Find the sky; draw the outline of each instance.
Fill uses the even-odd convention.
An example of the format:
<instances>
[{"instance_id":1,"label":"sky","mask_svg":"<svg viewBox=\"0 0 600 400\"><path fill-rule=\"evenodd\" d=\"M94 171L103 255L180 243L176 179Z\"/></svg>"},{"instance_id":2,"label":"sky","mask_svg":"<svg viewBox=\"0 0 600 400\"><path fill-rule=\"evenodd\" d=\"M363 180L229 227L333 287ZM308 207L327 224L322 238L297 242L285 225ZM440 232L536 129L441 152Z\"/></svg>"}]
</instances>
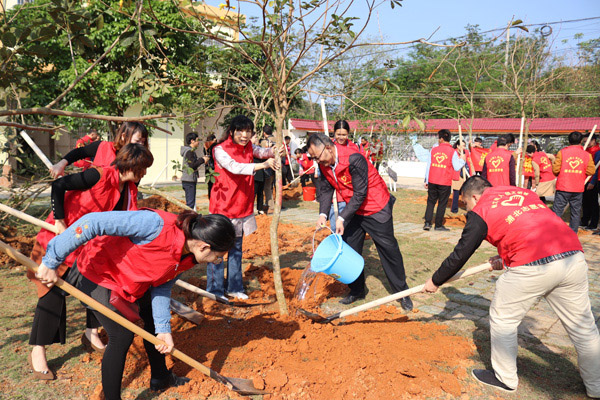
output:
<instances>
[{"instance_id":1,"label":"sky","mask_svg":"<svg viewBox=\"0 0 600 400\"><path fill-rule=\"evenodd\" d=\"M435 32L431 40L438 41L463 35L467 24L478 25L482 31L505 27L511 19L521 19L526 24L539 24L595 17L600 17L600 0L445 0L402 0L402 7L391 8L388 0L384 0L378 8L366 31L366 36L387 42L399 42L417 39L422 37L427 38ZM552 24L555 50L560 54L567 55L575 48L578 41L587 40L600 37L600 19L567 23ZM348 16L364 17L367 11L365 4L367 0L355 0ZM240 11L250 18L257 10L247 4L232 0L231 4L237 4ZM223 0L208 0L209 4L216 5ZM573 38L576 33L582 33L583 37L579 39ZM400 50L396 55L403 55L407 50ZM360 24L357 20L355 27Z\"/></svg>"}]
</instances>

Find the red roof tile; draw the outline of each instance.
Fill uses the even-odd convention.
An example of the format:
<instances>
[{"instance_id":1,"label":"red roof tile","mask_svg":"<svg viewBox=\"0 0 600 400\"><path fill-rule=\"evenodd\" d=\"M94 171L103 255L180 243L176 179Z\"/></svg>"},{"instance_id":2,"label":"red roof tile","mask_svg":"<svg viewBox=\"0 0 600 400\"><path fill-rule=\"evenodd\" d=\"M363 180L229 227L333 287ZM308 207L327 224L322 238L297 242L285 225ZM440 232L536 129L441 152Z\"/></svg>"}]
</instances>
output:
<instances>
[{"instance_id":1,"label":"red roof tile","mask_svg":"<svg viewBox=\"0 0 600 400\"><path fill-rule=\"evenodd\" d=\"M530 132L537 133L569 133L576 130L581 131L591 130L595 124L600 126L600 118L540 118L533 120L529 128ZM475 118L473 122L473 132L478 133L494 132L507 133L518 133L520 129L521 118ZM401 121L395 120L369 120L365 121L355 120L348 121L351 129L361 132L369 132L372 126L374 132L396 130ZM425 121L426 132L436 132L441 129L448 129L454 132L458 132L457 121L452 119L431 119ZM315 131L324 132L322 121L291 118L291 124L296 130ZM470 120L463 120L461 124L464 132L468 132L468 127ZM411 130L418 130L417 123L411 122ZM334 121L328 121L329 131L333 130Z\"/></svg>"}]
</instances>

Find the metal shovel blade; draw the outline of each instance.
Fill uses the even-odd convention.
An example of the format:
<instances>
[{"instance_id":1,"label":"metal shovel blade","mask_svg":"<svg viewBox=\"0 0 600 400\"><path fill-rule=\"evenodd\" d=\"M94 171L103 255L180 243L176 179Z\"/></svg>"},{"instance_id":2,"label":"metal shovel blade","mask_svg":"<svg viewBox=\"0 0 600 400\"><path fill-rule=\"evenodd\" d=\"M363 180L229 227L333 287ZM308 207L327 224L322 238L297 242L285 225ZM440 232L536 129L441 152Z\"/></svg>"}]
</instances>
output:
<instances>
[{"instance_id":1,"label":"metal shovel blade","mask_svg":"<svg viewBox=\"0 0 600 400\"><path fill-rule=\"evenodd\" d=\"M234 391L243 395L260 395L267 394L270 392L263 390L257 389L254 385L252 380L248 379L238 378L232 378L224 376L213 370L211 370L210 377L223 384L226 385L229 389Z\"/></svg>"},{"instance_id":2,"label":"metal shovel blade","mask_svg":"<svg viewBox=\"0 0 600 400\"><path fill-rule=\"evenodd\" d=\"M298 308L299 313L300 312L312 321L323 324L328 323L340 317L340 313L337 313L327 317L323 317L315 313L313 313L301 308Z\"/></svg>"}]
</instances>

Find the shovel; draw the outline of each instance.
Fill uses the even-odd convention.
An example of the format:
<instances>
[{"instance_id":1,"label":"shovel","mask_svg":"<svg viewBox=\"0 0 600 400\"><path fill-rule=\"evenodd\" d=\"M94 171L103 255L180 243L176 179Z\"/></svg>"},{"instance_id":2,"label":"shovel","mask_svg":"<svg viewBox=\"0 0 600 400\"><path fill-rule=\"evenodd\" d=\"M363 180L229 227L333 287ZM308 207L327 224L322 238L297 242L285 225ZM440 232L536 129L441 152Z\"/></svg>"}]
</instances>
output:
<instances>
[{"instance_id":1,"label":"shovel","mask_svg":"<svg viewBox=\"0 0 600 400\"><path fill-rule=\"evenodd\" d=\"M358 313L362 311L377 307L384 304L421 292L425 285L423 284L416 287L405 290L364 304L347 310L342 311L327 317L324 317L301 308L297 309L308 318L314 321L322 324L329 323L334 320ZM459 272L446 282L452 282L465 277L490 269L492 265L489 263L485 263L478 266Z\"/></svg>"},{"instance_id":2,"label":"shovel","mask_svg":"<svg viewBox=\"0 0 600 400\"><path fill-rule=\"evenodd\" d=\"M146 331L87 295L61 279L54 284L58 287L127 329L140 336L145 340L155 345L166 344L147 331ZM254 395L267 394L268 392L254 388L252 380L239 378L231 378L224 376L202 364L176 349L170 354L209 377L225 385L231 390L244 395ZM0 241L0 248L13 259L35 272L38 266L35 262L2 241Z\"/></svg>"},{"instance_id":3,"label":"shovel","mask_svg":"<svg viewBox=\"0 0 600 400\"><path fill-rule=\"evenodd\" d=\"M233 302L225 297L216 295L212 293L195 286L191 284L181 280L176 280L175 284L180 287L197 294L222 304L234 307L252 307L264 305L269 305L274 303L277 301L269 302L255 303Z\"/></svg>"},{"instance_id":4,"label":"shovel","mask_svg":"<svg viewBox=\"0 0 600 400\"><path fill-rule=\"evenodd\" d=\"M204 315L183 304L173 299L171 299L170 307L172 311L189 321L198 325L204 319ZM17 217L54 233L57 233L55 226L20 211L19 211L0 203L0 210Z\"/></svg>"}]
</instances>

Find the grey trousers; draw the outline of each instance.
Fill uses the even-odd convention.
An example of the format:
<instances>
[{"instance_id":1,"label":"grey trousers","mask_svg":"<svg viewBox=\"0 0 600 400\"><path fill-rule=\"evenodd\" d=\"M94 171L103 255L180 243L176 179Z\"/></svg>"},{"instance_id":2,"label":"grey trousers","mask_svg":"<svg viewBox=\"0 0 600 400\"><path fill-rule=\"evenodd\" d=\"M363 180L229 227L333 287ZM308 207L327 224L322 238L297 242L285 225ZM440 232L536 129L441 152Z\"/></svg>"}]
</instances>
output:
<instances>
[{"instance_id":1,"label":"grey trousers","mask_svg":"<svg viewBox=\"0 0 600 400\"><path fill-rule=\"evenodd\" d=\"M581 219L581 211L582 207L583 193L577 192L566 192L557 190L555 193L555 197L554 204L552 209L558 217L563 217L562 216L568 204L571 210L570 222L569 225L572 230L577 234Z\"/></svg>"}]
</instances>

